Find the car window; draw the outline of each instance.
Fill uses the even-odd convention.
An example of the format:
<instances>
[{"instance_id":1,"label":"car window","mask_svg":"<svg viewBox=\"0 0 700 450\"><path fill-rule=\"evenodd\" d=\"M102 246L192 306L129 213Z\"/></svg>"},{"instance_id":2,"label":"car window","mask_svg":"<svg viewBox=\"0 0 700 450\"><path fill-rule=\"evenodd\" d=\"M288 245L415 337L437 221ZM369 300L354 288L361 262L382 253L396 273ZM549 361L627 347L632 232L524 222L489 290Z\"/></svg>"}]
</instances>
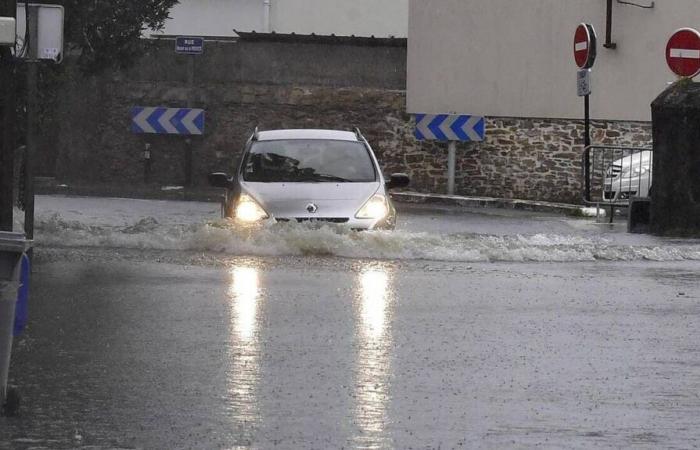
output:
<instances>
[{"instance_id":1,"label":"car window","mask_svg":"<svg viewBox=\"0 0 700 450\"><path fill-rule=\"evenodd\" d=\"M376 182L376 172L368 150L364 144L357 142L326 140L279 140L256 142L252 144L243 166L243 180L252 182Z\"/></svg>"}]
</instances>

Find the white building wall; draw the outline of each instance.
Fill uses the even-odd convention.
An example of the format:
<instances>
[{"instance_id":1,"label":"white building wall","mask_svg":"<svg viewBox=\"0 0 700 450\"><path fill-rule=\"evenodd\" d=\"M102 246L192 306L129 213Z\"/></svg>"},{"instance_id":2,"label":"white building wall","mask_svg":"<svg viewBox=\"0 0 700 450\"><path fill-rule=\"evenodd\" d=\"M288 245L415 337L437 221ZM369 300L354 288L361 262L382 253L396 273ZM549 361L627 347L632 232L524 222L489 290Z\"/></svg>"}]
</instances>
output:
<instances>
[{"instance_id":1,"label":"white building wall","mask_svg":"<svg viewBox=\"0 0 700 450\"><path fill-rule=\"evenodd\" d=\"M263 30L263 5L262 0L180 0L179 4L172 8L170 15L171 19L165 22L165 28L159 33L170 35L234 36L234 28L244 31Z\"/></svg>"},{"instance_id":2,"label":"white building wall","mask_svg":"<svg viewBox=\"0 0 700 450\"><path fill-rule=\"evenodd\" d=\"M645 9L614 3L613 40L619 45L615 51L602 48L605 37L606 1L597 0L410 0L408 75L408 110L412 113L468 113L495 116L561 118L581 118L583 114L582 100L576 96L576 66L573 60L573 34L578 23L589 22L597 29L599 42L598 57L593 73L592 115L597 119L650 121L650 103L675 77L664 62L667 39L678 28L691 26L700 27L700 0L656 0L654 9ZM634 0L641 4L650 4L651 0Z\"/></svg>"},{"instance_id":3,"label":"white building wall","mask_svg":"<svg viewBox=\"0 0 700 450\"><path fill-rule=\"evenodd\" d=\"M359 36L396 37L406 37L408 28L408 0L270 0L271 5L270 10L271 30L281 33L355 35ZM242 31L265 31L265 7L264 0L182 0L170 11L171 20L167 21L161 34L178 35L235 36L234 29Z\"/></svg>"},{"instance_id":4,"label":"white building wall","mask_svg":"<svg viewBox=\"0 0 700 450\"><path fill-rule=\"evenodd\" d=\"M408 0L273 0L273 27L274 31L285 33L306 33L346 35L386 37L406 37L408 26Z\"/></svg>"}]
</instances>

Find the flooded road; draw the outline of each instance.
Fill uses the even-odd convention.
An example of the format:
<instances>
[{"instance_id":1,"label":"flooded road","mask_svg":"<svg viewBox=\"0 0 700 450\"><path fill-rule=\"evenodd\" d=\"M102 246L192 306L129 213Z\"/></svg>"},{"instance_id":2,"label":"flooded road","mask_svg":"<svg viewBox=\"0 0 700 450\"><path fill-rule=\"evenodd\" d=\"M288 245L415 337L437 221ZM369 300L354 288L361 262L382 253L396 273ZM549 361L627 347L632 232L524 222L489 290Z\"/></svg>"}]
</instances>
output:
<instances>
[{"instance_id":1,"label":"flooded road","mask_svg":"<svg viewBox=\"0 0 700 450\"><path fill-rule=\"evenodd\" d=\"M107 248L216 253L231 256L333 256L347 258L394 260L423 260L465 262L529 262L629 261L638 260L665 261L700 260L700 240L678 240L627 234L623 222L611 227L606 224L597 224L591 219L586 220L543 213L490 209L462 210L402 206L396 232L357 233L340 226L325 225L316 230L300 224L269 224L254 230L240 228L220 218L219 205L208 203L86 198L38 197L37 240L41 246Z\"/></svg>"},{"instance_id":2,"label":"flooded road","mask_svg":"<svg viewBox=\"0 0 700 450\"><path fill-rule=\"evenodd\" d=\"M56 211L44 206L39 233L30 328L15 346L12 377L25 396L20 418L0 418L0 448L692 448L700 445L700 266L697 241L633 236L583 220L508 211L455 212L417 209L405 213L397 233L347 233L332 229L313 230L294 228L265 230L264 239L241 234L200 218L213 205L164 203L134 204L122 213L107 202L70 211L73 198L52 202ZM100 208L110 209L115 216L106 219ZM133 213L142 205L149 215Z\"/></svg>"}]
</instances>

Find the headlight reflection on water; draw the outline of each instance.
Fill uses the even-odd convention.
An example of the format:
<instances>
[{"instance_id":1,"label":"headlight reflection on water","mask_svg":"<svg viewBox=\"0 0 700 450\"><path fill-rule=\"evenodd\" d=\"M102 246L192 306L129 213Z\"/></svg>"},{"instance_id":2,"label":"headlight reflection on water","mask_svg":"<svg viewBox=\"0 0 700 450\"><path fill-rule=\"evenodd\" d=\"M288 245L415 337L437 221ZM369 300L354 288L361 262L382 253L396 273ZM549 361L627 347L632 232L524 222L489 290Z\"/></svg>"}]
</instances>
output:
<instances>
[{"instance_id":1,"label":"headlight reflection on water","mask_svg":"<svg viewBox=\"0 0 700 450\"><path fill-rule=\"evenodd\" d=\"M237 432L246 436L254 436L254 430L250 428L259 422L258 387L260 379L260 346L258 338L259 330L259 322L258 313L261 294L258 269L246 267L235 267L230 271L231 282L229 289L231 336L229 356L230 365L227 370L228 388L228 410L234 426L238 428Z\"/></svg>"},{"instance_id":2,"label":"headlight reflection on water","mask_svg":"<svg viewBox=\"0 0 700 450\"><path fill-rule=\"evenodd\" d=\"M390 271L387 267L373 265L362 270L358 276L358 345L356 377L356 422L361 431L356 440L358 445L365 448L383 448L390 444L386 432L386 412L390 397L389 386L391 359L392 337L389 322L393 308L393 297Z\"/></svg>"},{"instance_id":3,"label":"headlight reflection on water","mask_svg":"<svg viewBox=\"0 0 700 450\"><path fill-rule=\"evenodd\" d=\"M361 308L362 329L366 339L377 339L381 337L385 330L387 317L386 313L388 298L388 274L386 271L373 269L362 273L360 276L361 296L362 297Z\"/></svg>"},{"instance_id":4,"label":"headlight reflection on water","mask_svg":"<svg viewBox=\"0 0 700 450\"><path fill-rule=\"evenodd\" d=\"M257 315L259 291L259 278L257 270L253 268L241 267L235 267L232 273L232 282L230 292L233 303L233 314L234 328L242 341L249 342L253 340L257 327Z\"/></svg>"}]
</instances>

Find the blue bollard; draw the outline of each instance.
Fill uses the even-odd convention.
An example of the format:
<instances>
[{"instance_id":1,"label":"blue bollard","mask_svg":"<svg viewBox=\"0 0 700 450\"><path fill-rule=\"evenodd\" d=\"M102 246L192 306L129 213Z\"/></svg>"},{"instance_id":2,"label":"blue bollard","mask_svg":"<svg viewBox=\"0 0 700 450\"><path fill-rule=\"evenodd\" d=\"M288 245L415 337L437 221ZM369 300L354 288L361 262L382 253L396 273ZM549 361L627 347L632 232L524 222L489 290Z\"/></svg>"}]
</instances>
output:
<instances>
[{"instance_id":1,"label":"blue bollard","mask_svg":"<svg viewBox=\"0 0 700 450\"><path fill-rule=\"evenodd\" d=\"M15 317L13 333L15 337L19 336L25 329L28 321L28 310L29 292L31 268L30 260L25 253L22 257L20 271L20 287L18 291L18 296L15 311Z\"/></svg>"}]
</instances>

